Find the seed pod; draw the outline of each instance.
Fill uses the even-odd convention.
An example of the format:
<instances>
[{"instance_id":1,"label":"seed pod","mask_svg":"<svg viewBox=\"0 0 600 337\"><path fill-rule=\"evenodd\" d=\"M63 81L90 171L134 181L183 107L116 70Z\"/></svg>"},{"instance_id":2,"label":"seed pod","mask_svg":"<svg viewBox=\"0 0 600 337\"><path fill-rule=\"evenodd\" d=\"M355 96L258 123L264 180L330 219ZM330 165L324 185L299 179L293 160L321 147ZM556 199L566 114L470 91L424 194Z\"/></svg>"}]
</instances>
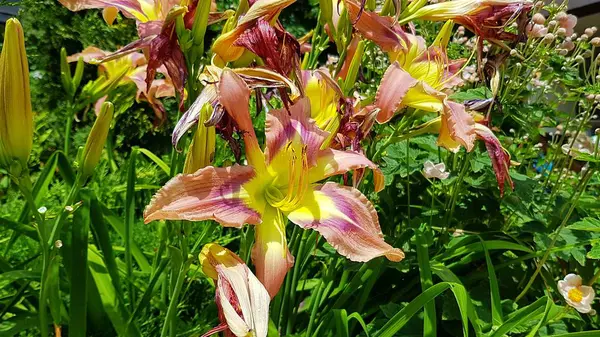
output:
<instances>
[{"instance_id":1,"label":"seed pod","mask_svg":"<svg viewBox=\"0 0 600 337\"><path fill-rule=\"evenodd\" d=\"M10 169L13 174L20 175L21 170L26 168L29 155L32 149L33 129L33 118L30 93L28 64L25 50L23 29L18 19L11 18L6 22L4 40L0 61L0 165ZM15 163L19 164L19 169L13 170Z\"/></svg>"}]
</instances>

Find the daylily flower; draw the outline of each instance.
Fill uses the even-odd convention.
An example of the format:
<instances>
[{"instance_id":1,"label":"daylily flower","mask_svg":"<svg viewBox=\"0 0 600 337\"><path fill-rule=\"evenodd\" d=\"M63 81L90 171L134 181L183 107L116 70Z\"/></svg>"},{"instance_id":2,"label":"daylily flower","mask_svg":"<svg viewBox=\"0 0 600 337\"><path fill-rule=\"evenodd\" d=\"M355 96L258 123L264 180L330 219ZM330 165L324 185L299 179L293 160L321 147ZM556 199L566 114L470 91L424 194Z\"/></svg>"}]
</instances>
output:
<instances>
[{"instance_id":1,"label":"daylily flower","mask_svg":"<svg viewBox=\"0 0 600 337\"><path fill-rule=\"evenodd\" d=\"M364 262L383 255L393 261L400 261L404 256L402 251L387 244L383 239L376 212L371 203L356 189L331 182L317 184L322 180L354 169L368 167L373 169L375 190L379 191L383 186L383 176L374 164L359 153L329 149L319 150L327 137L327 133L317 128L310 118L310 101L306 98L301 98L288 109L272 109L267 115L265 131L266 135L266 147L264 152L260 149L251 121L248 107L250 90L242 78L233 71L225 68L218 86L218 91L228 90L231 94L221 97L221 106L235 122L243 136L248 165L223 168L207 167L189 175L179 175L167 183L155 196L145 210L145 222L162 219L182 219L194 221L213 219L225 226L238 228L247 223L256 225L256 239L252 255L258 276L272 297L277 293L289 268L293 265L293 258L288 250L285 230L287 219L303 228L316 230L341 254L354 261Z\"/></svg>"},{"instance_id":2,"label":"daylily flower","mask_svg":"<svg viewBox=\"0 0 600 337\"><path fill-rule=\"evenodd\" d=\"M565 299L567 303L581 313L589 313L593 310L591 307L591 303L594 299L595 293L592 287L582 285L582 279L579 275L573 274L567 274L563 280L558 281L558 290Z\"/></svg>"},{"instance_id":3,"label":"daylily flower","mask_svg":"<svg viewBox=\"0 0 600 337\"><path fill-rule=\"evenodd\" d=\"M453 20L470 30L477 35L486 40L499 44L503 41L519 41L525 29L528 20L527 16L533 5L529 0L456 0L433 4L422 7L413 14L401 20L402 24L418 18L431 21L440 21ZM512 20L516 20L518 27L518 35L505 31L506 25Z\"/></svg>"},{"instance_id":4,"label":"daylily flower","mask_svg":"<svg viewBox=\"0 0 600 337\"><path fill-rule=\"evenodd\" d=\"M392 18L380 16L376 13L364 10L359 17L360 5L351 0L345 0L351 18L355 23L355 28L366 38L375 42L383 51L387 52L392 63L385 72L376 96L375 106L380 110L377 117L378 123L384 123L388 121L401 109L407 106L430 112L439 112L442 117L442 129L437 143L454 152L459 150L460 145L464 146L469 152L472 148L475 138L474 121L461 105L448 100L444 91L460 83L461 79L457 75L465 60L450 61L445 52L445 48L451 36L452 24L448 23L444 26L431 46L427 49L423 38L404 32L398 24L394 24Z\"/></svg>"},{"instance_id":5,"label":"daylily flower","mask_svg":"<svg viewBox=\"0 0 600 337\"><path fill-rule=\"evenodd\" d=\"M183 14L186 28L191 29L192 27L198 0L191 0L186 7L179 6L181 0L59 0L64 6L73 11L94 8L102 8L105 20L111 25L119 11L127 17L136 19L140 39L131 43L112 54L103 57L97 62L105 62L117 59L140 49L145 50L149 55L148 59L146 81L148 93L159 67L164 66L172 81L180 97L179 109L183 111L184 103L184 88L187 77L187 70L184 56L179 44L175 30L175 19ZM222 20L227 17L218 13L209 16L209 24Z\"/></svg>"},{"instance_id":6,"label":"daylily flower","mask_svg":"<svg viewBox=\"0 0 600 337\"><path fill-rule=\"evenodd\" d=\"M426 161L424 164L423 173L425 177L429 179L436 178L442 180L447 179L449 176L450 172L446 172L445 169L445 164L443 163L434 164L430 161Z\"/></svg>"},{"instance_id":7,"label":"daylily flower","mask_svg":"<svg viewBox=\"0 0 600 337\"><path fill-rule=\"evenodd\" d=\"M201 337L207 337L222 331L228 336L245 337L251 336L256 337L266 337L268 332L270 295L256 277L238 256L229 250L214 243L204 246L198 257L204 273L215 281L216 285L215 301L219 312L219 318L221 324L207 332Z\"/></svg>"},{"instance_id":8,"label":"daylily flower","mask_svg":"<svg viewBox=\"0 0 600 337\"><path fill-rule=\"evenodd\" d=\"M235 25L231 30L223 32L215 41L213 45L212 50L219 58L222 63L232 62L240 58L244 52L245 48L249 44L239 40L246 31L254 27L259 21L268 23L267 25L272 24L276 21L281 11L286 7L292 4L296 0L257 0L253 2L250 0L250 7L246 10L241 5L233 19L238 21L231 24ZM271 50L276 47L265 45L274 40L279 40L272 34L277 34L276 30L271 30L263 26L255 33L260 35L264 32L271 36L257 36L258 39L262 39L265 44L261 47L266 49ZM280 48L289 49L293 49L286 46L280 46ZM225 30L230 27L226 23ZM280 62L285 60L276 60Z\"/></svg>"},{"instance_id":9,"label":"daylily flower","mask_svg":"<svg viewBox=\"0 0 600 337\"><path fill-rule=\"evenodd\" d=\"M99 73L99 79L93 82L93 88L84 89L85 92L91 90L92 98L96 96L95 89L105 88L128 84L133 82L137 88L136 100L146 100L153 109L157 118L157 122L160 123L165 120L166 115L162 103L157 99L163 97L175 97L175 92L174 87L168 74L163 67L159 68L158 72L164 75L165 79L154 79L149 89L146 84L146 77L147 63L144 54L138 52L134 52L117 59L103 63L98 65ZM92 46L85 48L81 53L73 54L67 58L67 62L76 62L81 56L85 63L95 64L97 59L105 57L111 53ZM100 111L99 108L106 99L107 90L101 90L97 93L102 96L96 103L96 115Z\"/></svg>"}]
</instances>

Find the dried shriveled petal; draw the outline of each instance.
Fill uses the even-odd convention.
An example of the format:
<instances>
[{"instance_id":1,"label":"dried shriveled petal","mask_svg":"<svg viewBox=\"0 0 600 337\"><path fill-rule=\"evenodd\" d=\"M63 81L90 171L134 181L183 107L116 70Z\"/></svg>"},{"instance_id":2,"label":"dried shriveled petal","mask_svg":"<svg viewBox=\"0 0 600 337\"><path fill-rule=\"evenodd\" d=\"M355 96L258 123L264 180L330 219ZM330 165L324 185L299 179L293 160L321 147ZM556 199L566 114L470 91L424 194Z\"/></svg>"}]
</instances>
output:
<instances>
[{"instance_id":1,"label":"dried shriveled petal","mask_svg":"<svg viewBox=\"0 0 600 337\"><path fill-rule=\"evenodd\" d=\"M478 137L484 141L493 166L501 196L504 194L504 186L506 181L508 181L510 188L514 190L514 184L509 173L510 161L510 157L504 149L497 138L489 128L481 124L476 124L475 129Z\"/></svg>"},{"instance_id":2,"label":"dried shriveled petal","mask_svg":"<svg viewBox=\"0 0 600 337\"><path fill-rule=\"evenodd\" d=\"M260 18L254 26L247 30L239 36L235 43L236 46L242 46L258 56L263 60L267 67L285 76L289 75L294 70L299 69L300 47L299 43L291 34L279 27L272 27L267 20Z\"/></svg>"},{"instance_id":3,"label":"dried shriveled petal","mask_svg":"<svg viewBox=\"0 0 600 337\"><path fill-rule=\"evenodd\" d=\"M364 195L354 188L342 186L331 182L321 185L316 185L306 193L300 207L288 213L288 218L294 223L305 229L313 229L317 231L341 254L353 261L364 262L383 255L390 260L396 262L404 259L404 254L400 249L394 248L384 241L379 224L377 214L373 206Z\"/></svg>"},{"instance_id":4,"label":"dried shriveled petal","mask_svg":"<svg viewBox=\"0 0 600 337\"><path fill-rule=\"evenodd\" d=\"M384 52L396 52L406 47L402 39L404 33L398 26L394 25L394 20L390 17L381 16L376 13L361 9L361 5L352 0L345 0L344 2L348 11L351 22L354 22L354 27L359 31L361 35L377 44Z\"/></svg>"}]
</instances>

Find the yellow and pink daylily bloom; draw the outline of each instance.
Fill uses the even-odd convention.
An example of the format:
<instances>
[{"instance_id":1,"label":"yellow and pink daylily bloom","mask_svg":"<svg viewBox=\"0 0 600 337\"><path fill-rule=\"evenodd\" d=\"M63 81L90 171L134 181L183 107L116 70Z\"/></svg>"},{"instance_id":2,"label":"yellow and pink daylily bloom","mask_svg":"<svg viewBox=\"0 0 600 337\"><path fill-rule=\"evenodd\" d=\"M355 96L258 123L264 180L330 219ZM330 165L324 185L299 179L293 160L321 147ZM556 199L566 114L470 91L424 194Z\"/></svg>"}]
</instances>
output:
<instances>
[{"instance_id":1,"label":"yellow and pink daylily bloom","mask_svg":"<svg viewBox=\"0 0 600 337\"><path fill-rule=\"evenodd\" d=\"M221 331L228 337L245 337L249 336L258 337L266 337L268 332L270 295L265 288L242 260L230 250L213 243L204 246L199 256L200 263L205 274L214 280L216 288L215 300L219 313L220 324L206 333L201 337L207 337Z\"/></svg>"},{"instance_id":2,"label":"yellow and pink daylily bloom","mask_svg":"<svg viewBox=\"0 0 600 337\"><path fill-rule=\"evenodd\" d=\"M237 22L226 23L225 30L231 28L231 30L225 31L216 39L212 47L213 54L216 54L221 64L238 60L244 53L245 49L253 43L246 43L240 44L239 40L247 30L252 29L260 22L262 26L274 25L281 11L286 7L292 4L296 0L256 0L254 1L248 1L250 8L245 8L240 5L238 12L232 19L237 20ZM269 29L265 27L260 29L262 32L257 32L257 38L261 39L264 43L267 39L264 33ZM269 49L276 46L264 45L260 46L254 46L264 49ZM276 30L270 29L269 35L275 34ZM234 24L233 28L228 24ZM289 60L279 60L283 62Z\"/></svg>"},{"instance_id":3,"label":"yellow and pink daylily bloom","mask_svg":"<svg viewBox=\"0 0 600 337\"><path fill-rule=\"evenodd\" d=\"M450 101L444 91L460 83L460 77L456 75L466 60L450 60L444 51L451 34L451 23L445 25L432 45L427 49L423 38L404 32L398 24L394 24L392 17L385 17L365 10L359 15L361 9L359 4L351 0L345 0L351 18L360 34L376 43L383 51L387 52L391 63L383 77L376 96L375 105L379 110L377 121L383 123L388 122L401 108L410 107L429 112L439 112L443 118L438 144L456 153L462 144L469 152L473 148L475 139L474 120L466 111L463 105Z\"/></svg>"},{"instance_id":4,"label":"yellow and pink daylily bloom","mask_svg":"<svg viewBox=\"0 0 600 337\"><path fill-rule=\"evenodd\" d=\"M99 72L99 77L107 81L118 81L117 85L124 85L133 82L137 88L136 100L146 100L153 109L157 118L156 122L160 123L165 120L166 114L163 106L159 98L175 96L175 89L169 76L163 66L157 70L164 75L164 79L154 79L149 88L146 86L147 63L145 55L138 52L134 52L117 59L103 63L98 66ZM81 57L85 63L96 63L95 61L111 54L111 53L90 45L80 53L72 55L67 58L67 62L75 62ZM95 105L97 113L107 97L106 95L97 101Z\"/></svg>"},{"instance_id":5,"label":"yellow and pink daylily bloom","mask_svg":"<svg viewBox=\"0 0 600 337\"><path fill-rule=\"evenodd\" d=\"M256 239L252 255L259 280L263 283L271 296L275 296L294 260L288 249L285 230L287 220L303 228L316 230L341 254L354 261L364 262L383 255L392 261L400 261L404 256L402 251L389 245L384 241L375 208L358 189L331 182L318 183L326 178L360 168L371 167L376 191L383 189L383 176L376 166L362 155L355 152L329 149L321 150L321 146L327 137L327 133L317 128L310 117L310 101L306 98L301 98L288 109L274 109L269 111L265 125L266 147L264 153L260 148L253 128L248 109L250 90L244 81L233 71L225 69L218 87L219 91L226 90L232 94L221 97L221 105L235 122L243 137L248 165L223 168L207 167L199 170L193 174L176 176L157 193L145 210L145 222L162 219L199 221L213 219L225 226L241 228L244 224L256 225Z\"/></svg>"}]
</instances>

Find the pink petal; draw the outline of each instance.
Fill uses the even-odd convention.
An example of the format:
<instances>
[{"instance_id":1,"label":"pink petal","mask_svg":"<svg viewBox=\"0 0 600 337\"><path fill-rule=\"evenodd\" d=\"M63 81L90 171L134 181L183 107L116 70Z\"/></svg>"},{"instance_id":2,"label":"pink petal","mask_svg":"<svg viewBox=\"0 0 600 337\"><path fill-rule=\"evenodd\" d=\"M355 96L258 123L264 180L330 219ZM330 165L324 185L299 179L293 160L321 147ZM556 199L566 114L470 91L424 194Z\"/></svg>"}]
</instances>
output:
<instances>
[{"instance_id":1,"label":"pink petal","mask_svg":"<svg viewBox=\"0 0 600 337\"><path fill-rule=\"evenodd\" d=\"M307 191L298 209L287 213L289 220L303 228L316 230L341 254L353 261L364 262L380 256L385 256L390 260L396 262L404 259L404 254L400 249L394 248L385 242L379 224L377 214L373 206L364 195L354 188L342 186L329 182L323 185L315 185L312 190Z\"/></svg>"},{"instance_id":2,"label":"pink petal","mask_svg":"<svg viewBox=\"0 0 600 337\"><path fill-rule=\"evenodd\" d=\"M309 169L309 179L310 183L317 182L331 176L343 174L349 171L358 169L369 168L373 170L374 178L375 191L379 191L383 189L384 185L384 178L382 173L377 166L369 160L362 154L352 151L343 151L332 149L327 149L319 152L316 166Z\"/></svg>"},{"instance_id":3,"label":"pink petal","mask_svg":"<svg viewBox=\"0 0 600 337\"><path fill-rule=\"evenodd\" d=\"M86 9L102 9L112 7L116 8L128 17L132 17L141 13L143 13L142 9L138 0L59 0L60 3L67 8L72 11L78 11Z\"/></svg>"},{"instance_id":4,"label":"pink petal","mask_svg":"<svg viewBox=\"0 0 600 337\"><path fill-rule=\"evenodd\" d=\"M94 46L90 46L86 48L81 52L71 55L66 58L69 63L73 62L77 62L80 57L82 57L84 62L89 63L93 60L98 60L110 54L111 53L100 49Z\"/></svg>"},{"instance_id":5,"label":"pink petal","mask_svg":"<svg viewBox=\"0 0 600 337\"><path fill-rule=\"evenodd\" d=\"M444 102L444 109L442 113L442 125L440 133L441 138L443 133L447 133L454 141L460 143L469 152L473 149L475 138L475 123L471 115L466 112L464 105L450 101L444 97L443 104ZM437 144L440 144L439 139ZM449 148L447 149L451 150L453 149Z\"/></svg>"},{"instance_id":6,"label":"pink petal","mask_svg":"<svg viewBox=\"0 0 600 337\"><path fill-rule=\"evenodd\" d=\"M182 220L199 221L212 219L227 227L241 227L244 223L257 224L261 222L260 214L250 207L253 199L248 191L244 188L244 184L251 180L255 175L253 167L236 165L231 167L224 168L206 167L193 174L185 175L181 174L173 178L162 188L158 191L144 211L144 218L146 223L156 220Z\"/></svg>"},{"instance_id":7,"label":"pink petal","mask_svg":"<svg viewBox=\"0 0 600 337\"><path fill-rule=\"evenodd\" d=\"M381 110L377 116L377 121L380 123L384 123L390 120L400 108L403 99L410 89L417 85L418 80L414 79L410 74L400 67L397 61L390 65L384 74L377 92L375 100L375 105Z\"/></svg>"},{"instance_id":8,"label":"pink petal","mask_svg":"<svg viewBox=\"0 0 600 337\"><path fill-rule=\"evenodd\" d=\"M218 96L221 103L227 112L235 122L239 131L242 133L246 148L247 161L253 166L261 170L264 166L264 158L256 137L253 125L250 117L249 106L249 102L250 90L242 78L233 71L229 69L225 69L221 75L221 79L218 85Z\"/></svg>"},{"instance_id":9,"label":"pink petal","mask_svg":"<svg viewBox=\"0 0 600 337\"><path fill-rule=\"evenodd\" d=\"M294 263L294 259L289 251L286 238L285 227L287 222L284 216L278 209L268 206L265 211L262 218L263 221L255 227L255 244L252 253L252 259L256 267L256 274L258 278L265 287L272 298L277 294L284 280L287 273Z\"/></svg>"},{"instance_id":10,"label":"pink petal","mask_svg":"<svg viewBox=\"0 0 600 337\"><path fill-rule=\"evenodd\" d=\"M316 165L317 154L321 146L327 137L328 133L319 129L315 124L313 120L309 119L310 113L310 101L307 97L303 97L290 107L289 111L285 109L274 109L269 112L265 125L266 142L267 146L265 153L268 163L272 160L282 148L289 143L302 144L306 146L306 152L309 166Z\"/></svg>"},{"instance_id":11,"label":"pink petal","mask_svg":"<svg viewBox=\"0 0 600 337\"><path fill-rule=\"evenodd\" d=\"M358 18L361 6L353 0L345 0L344 2L348 11L350 20L354 23L354 27L359 31L361 35L377 44L384 52L395 52L403 49L401 36L403 33L398 26L394 26L394 18L381 16L376 13L363 10Z\"/></svg>"}]
</instances>

